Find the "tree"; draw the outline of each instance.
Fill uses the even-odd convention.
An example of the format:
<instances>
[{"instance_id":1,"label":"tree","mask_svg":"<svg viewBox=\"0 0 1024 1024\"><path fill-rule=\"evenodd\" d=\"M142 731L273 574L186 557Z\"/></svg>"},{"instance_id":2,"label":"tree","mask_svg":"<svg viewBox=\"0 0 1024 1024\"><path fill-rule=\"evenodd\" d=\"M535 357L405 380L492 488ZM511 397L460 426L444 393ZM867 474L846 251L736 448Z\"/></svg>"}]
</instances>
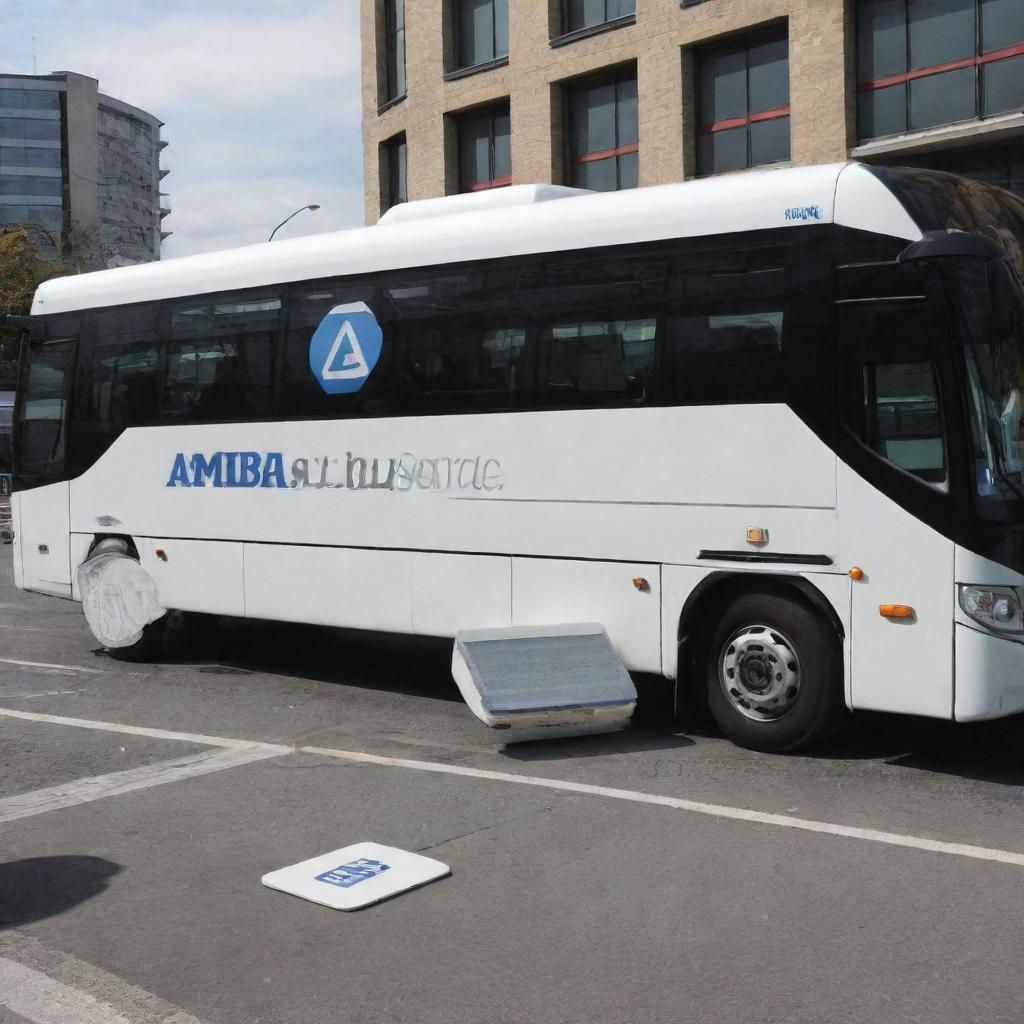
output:
<instances>
[{"instance_id":1,"label":"tree","mask_svg":"<svg viewBox=\"0 0 1024 1024\"><path fill-rule=\"evenodd\" d=\"M30 311L32 300L39 278L39 250L25 229L20 227L0 233L0 312L26 316ZM21 337L21 331L0 328L0 379L13 380L17 374L19 348Z\"/></svg>"}]
</instances>

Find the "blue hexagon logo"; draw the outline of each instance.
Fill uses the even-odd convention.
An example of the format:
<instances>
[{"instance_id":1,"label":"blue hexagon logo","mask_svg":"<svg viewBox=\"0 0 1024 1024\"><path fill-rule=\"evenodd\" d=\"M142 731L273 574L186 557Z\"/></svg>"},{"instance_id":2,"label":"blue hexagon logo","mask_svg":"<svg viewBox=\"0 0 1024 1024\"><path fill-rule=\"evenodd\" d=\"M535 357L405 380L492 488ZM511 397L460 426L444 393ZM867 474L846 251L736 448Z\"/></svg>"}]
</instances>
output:
<instances>
[{"instance_id":1,"label":"blue hexagon logo","mask_svg":"<svg viewBox=\"0 0 1024 1024\"><path fill-rule=\"evenodd\" d=\"M337 306L330 310L318 326L310 341L309 354L309 368L326 394L343 394L357 392L368 378L379 360L383 342L382 330L370 308L362 301Z\"/></svg>"}]
</instances>

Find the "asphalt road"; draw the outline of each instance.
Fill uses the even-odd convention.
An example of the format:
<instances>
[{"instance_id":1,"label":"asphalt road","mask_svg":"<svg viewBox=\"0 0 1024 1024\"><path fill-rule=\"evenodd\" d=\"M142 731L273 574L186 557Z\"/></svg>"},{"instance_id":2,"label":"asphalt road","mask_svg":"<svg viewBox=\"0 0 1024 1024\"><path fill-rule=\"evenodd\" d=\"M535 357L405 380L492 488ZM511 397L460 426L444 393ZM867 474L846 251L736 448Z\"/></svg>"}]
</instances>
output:
<instances>
[{"instance_id":1,"label":"asphalt road","mask_svg":"<svg viewBox=\"0 0 1024 1024\"><path fill-rule=\"evenodd\" d=\"M0 548L0 1023L5 1024L319 1024L323 1022L666 1024L681 1022L1020 1022L1024 995L1020 962L1024 937L1024 723L1019 719L970 728L876 716L859 717L831 746L812 755L777 757L742 751L709 731L683 734L670 723L660 688L645 683L638 723L625 734L504 747L464 708L448 672L449 644L261 623L221 623L175 664L140 666L115 662L97 650L76 605L13 590L9 546ZM260 886L263 873L365 839L420 851L451 864L453 876L358 913L335 912Z\"/></svg>"}]
</instances>

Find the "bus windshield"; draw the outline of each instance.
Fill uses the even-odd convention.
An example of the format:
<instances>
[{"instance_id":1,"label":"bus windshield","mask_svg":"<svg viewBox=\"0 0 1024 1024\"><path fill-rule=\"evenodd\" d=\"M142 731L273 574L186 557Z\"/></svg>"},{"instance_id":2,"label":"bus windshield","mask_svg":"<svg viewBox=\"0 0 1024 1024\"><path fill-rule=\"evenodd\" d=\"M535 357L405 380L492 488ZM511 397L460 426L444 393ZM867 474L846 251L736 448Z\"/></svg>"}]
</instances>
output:
<instances>
[{"instance_id":1,"label":"bus windshield","mask_svg":"<svg viewBox=\"0 0 1024 1024\"><path fill-rule=\"evenodd\" d=\"M955 285L963 323L964 352L974 456L976 501L979 511L988 518L1016 520L1024 499L1024 286L1008 267L995 265L987 261L973 260L955 269ZM1004 294L998 294L997 275L1004 275Z\"/></svg>"}]
</instances>

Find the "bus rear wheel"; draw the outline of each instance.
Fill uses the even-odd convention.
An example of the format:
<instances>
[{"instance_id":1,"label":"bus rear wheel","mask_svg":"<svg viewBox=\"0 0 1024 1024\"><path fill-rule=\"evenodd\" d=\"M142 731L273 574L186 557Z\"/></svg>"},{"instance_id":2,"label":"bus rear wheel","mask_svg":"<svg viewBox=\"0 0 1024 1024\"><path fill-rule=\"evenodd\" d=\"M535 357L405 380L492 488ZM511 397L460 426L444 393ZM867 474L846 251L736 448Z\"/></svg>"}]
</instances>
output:
<instances>
[{"instance_id":1,"label":"bus rear wheel","mask_svg":"<svg viewBox=\"0 0 1024 1024\"><path fill-rule=\"evenodd\" d=\"M706 651L708 708L724 735L742 747L768 752L788 752L822 742L837 730L846 715L842 684L842 657L839 643L832 626L800 602L772 594L748 594L737 597L717 615Z\"/></svg>"},{"instance_id":2,"label":"bus rear wheel","mask_svg":"<svg viewBox=\"0 0 1024 1024\"><path fill-rule=\"evenodd\" d=\"M160 618L143 627L142 636L133 644L123 647L105 647L107 654L114 659L129 662L154 662L180 651L184 643L187 626L186 614L172 609Z\"/></svg>"}]
</instances>

